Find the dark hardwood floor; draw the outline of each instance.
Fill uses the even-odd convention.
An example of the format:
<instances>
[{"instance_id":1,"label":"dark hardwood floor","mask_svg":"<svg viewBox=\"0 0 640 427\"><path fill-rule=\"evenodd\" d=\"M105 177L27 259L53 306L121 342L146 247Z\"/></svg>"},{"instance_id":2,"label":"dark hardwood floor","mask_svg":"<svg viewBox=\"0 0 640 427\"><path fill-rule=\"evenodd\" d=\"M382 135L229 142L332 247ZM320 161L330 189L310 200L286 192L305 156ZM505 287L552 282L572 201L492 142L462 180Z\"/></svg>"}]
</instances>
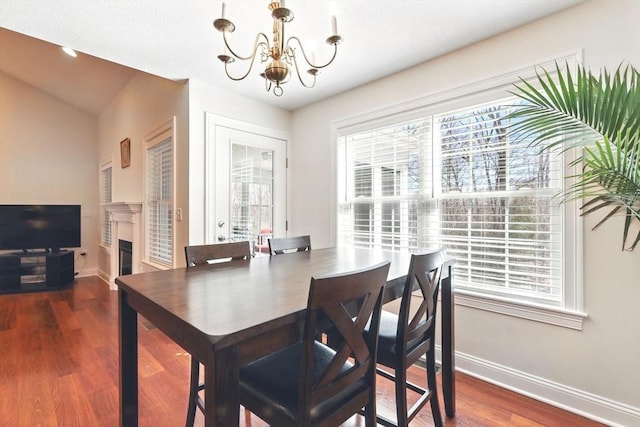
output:
<instances>
[{"instance_id":1,"label":"dark hardwood floor","mask_svg":"<svg viewBox=\"0 0 640 427\"><path fill-rule=\"evenodd\" d=\"M81 278L72 286L61 291L0 295L0 427L38 426L53 427L118 426L118 396L117 293L109 291L107 285L97 278ZM142 318L139 323L140 426L183 426L185 420L189 372L189 355ZM457 416L444 422L448 426L577 426L584 427L602 425L586 419L464 375L457 374ZM393 390L390 382L379 380L378 410L387 413L393 411ZM431 415L428 405L411 426L432 426ZM241 425L262 427L266 425L256 417L246 420L241 410ZM415 366L411 374L425 382L423 371ZM363 420L355 416L346 426L363 426ZM198 413L196 425L203 426L202 416Z\"/></svg>"}]
</instances>

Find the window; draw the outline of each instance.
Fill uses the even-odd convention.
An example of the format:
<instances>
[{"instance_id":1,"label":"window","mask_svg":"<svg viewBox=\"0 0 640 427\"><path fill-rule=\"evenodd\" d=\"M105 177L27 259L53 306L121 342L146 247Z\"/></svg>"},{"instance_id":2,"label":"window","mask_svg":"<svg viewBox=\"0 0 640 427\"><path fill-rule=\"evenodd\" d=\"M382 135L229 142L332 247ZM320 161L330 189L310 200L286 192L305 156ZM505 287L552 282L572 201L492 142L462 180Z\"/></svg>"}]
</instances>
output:
<instances>
[{"instance_id":1,"label":"window","mask_svg":"<svg viewBox=\"0 0 640 427\"><path fill-rule=\"evenodd\" d=\"M576 225L565 222L565 208L555 197L563 184L563 158L540 153L524 140L516 141L507 134L508 121L506 117L517 100L513 98L500 99L496 97L493 101L452 109L434 105L343 127L338 130L338 244L389 250L406 250L414 252L443 245L455 261L454 272L457 291L490 298L566 310L577 310L575 299L566 296L575 294L575 281L565 255L575 250L567 236L575 236L575 230L565 232Z\"/></svg>"},{"instance_id":2,"label":"window","mask_svg":"<svg viewBox=\"0 0 640 427\"><path fill-rule=\"evenodd\" d=\"M112 202L112 171L111 162L101 168L101 203L106 204ZM109 212L103 206L100 211L101 233L101 243L106 246L110 246L112 242L112 224L109 216Z\"/></svg>"},{"instance_id":3,"label":"window","mask_svg":"<svg viewBox=\"0 0 640 427\"><path fill-rule=\"evenodd\" d=\"M174 185L174 148L173 126L171 122L153 134L151 138L146 138L147 154L146 223L146 249L148 261L169 267L173 266L173 251L174 229L173 223Z\"/></svg>"},{"instance_id":4,"label":"window","mask_svg":"<svg viewBox=\"0 0 640 427\"><path fill-rule=\"evenodd\" d=\"M414 251L437 244L437 236L433 234L435 224L429 220L436 213L433 209L433 190L431 170L431 117L410 119L346 135L340 140L340 166L344 171L344 179L340 186L338 226L341 243L370 248L378 247L387 250L397 250L408 249Z\"/></svg>"},{"instance_id":5,"label":"window","mask_svg":"<svg viewBox=\"0 0 640 427\"><path fill-rule=\"evenodd\" d=\"M562 287L563 219L558 201L552 197L562 188L561 157L552 157L547 153L539 154L537 149L531 147L526 139L515 141L507 137L508 122L506 118L516 100L511 99L435 116L438 131L433 141L439 149L440 183L438 202L440 241L456 260L456 282L464 288L557 306L562 306Z\"/></svg>"}]
</instances>

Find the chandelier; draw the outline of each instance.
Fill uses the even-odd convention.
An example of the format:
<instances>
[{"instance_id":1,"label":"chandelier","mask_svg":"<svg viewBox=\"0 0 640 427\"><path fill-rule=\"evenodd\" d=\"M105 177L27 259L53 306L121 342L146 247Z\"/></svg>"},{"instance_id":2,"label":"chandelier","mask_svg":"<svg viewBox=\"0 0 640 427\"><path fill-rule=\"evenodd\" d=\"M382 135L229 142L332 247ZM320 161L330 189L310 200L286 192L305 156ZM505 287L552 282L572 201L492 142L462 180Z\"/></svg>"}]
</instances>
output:
<instances>
[{"instance_id":1,"label":"chandelier","mask_svg":"<svg viewBox=\"0 0 640 427\"><path fill-rule=\"evenodd\" d=\"M287 83L291 78L293 69L303 87L314 88L319 70L326 67L332 63L336 57L338 44L342 41L342 37L337 34L337 24L336 17L332 16L332 35L326 39L326 43L334 47L333 55L327 63L317 65L312 51L310 58L305 51L299 38L291 35L285 42L285 24L292 21L294 17L292 11L284 6L284 0L270 2L268 8L274 21L272 43L267 35L261 32L257 34L251 54L247 56L238 55L229 45L226 35L235 31L235 25L225 17L226 3L222 2L222 17L214 20L213 24L216 29L222 32L225 46L225 53L217 56L225 65L225 73L231 80L238 81L242 80L248 76L252 69L257 57L259 57L261 63L266 63L264 70L260 75L264 79L267 92L273 87L273 92L277 97L283 94L282 84ZM248 69L244 74L237 76L230 75L228 66L235 61L248 61ZM306 68L306 72L311 78L303 77L300 68Z\"/></svg>"}]
</instances>

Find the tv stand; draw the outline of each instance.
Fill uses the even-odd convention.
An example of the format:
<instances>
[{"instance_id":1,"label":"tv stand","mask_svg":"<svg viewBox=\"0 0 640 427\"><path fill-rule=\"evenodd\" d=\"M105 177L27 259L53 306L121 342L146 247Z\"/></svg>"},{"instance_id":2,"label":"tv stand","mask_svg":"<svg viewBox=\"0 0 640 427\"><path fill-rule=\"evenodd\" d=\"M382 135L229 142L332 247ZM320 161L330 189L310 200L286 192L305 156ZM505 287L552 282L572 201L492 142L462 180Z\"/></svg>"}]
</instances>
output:
<instances>
[{"instance_id":1,"label":"tv stand","mask_svg":"<svg viewBox=\"0 0 640 427\"><path fill-rule=\"evenodd\" d=\"M19 252L0 255L0 294L7 293L23 292L59 289L73 282L75 277L74 251L46 252Z\"/></svg>"}]
</instances>

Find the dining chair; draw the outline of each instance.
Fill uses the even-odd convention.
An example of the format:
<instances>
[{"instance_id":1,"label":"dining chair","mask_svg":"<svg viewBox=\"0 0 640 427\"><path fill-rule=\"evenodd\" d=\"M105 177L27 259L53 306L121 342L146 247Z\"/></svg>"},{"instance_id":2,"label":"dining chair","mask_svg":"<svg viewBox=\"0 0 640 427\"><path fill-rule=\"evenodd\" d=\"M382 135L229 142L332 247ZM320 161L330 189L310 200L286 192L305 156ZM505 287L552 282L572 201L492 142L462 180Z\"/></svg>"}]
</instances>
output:
<instances>
[{"instance_id":1,"label":"dining chair","mask_svg":"<svg viewBox=\"0 0 640 427\"><path fill-rule=\"evenodd\" d=\"M187 266L188 267L224 261L226 259L235 260L251 258L251 246L249 241L240 241L238 242L233 242L214 244L201 245L185 246L185 254Z\"/></svg>"},{"instance_id":2,"label":"dining chair","mask_svg":"<svg viewBox=\"0 0 640 427\"><path fill-rule=\"evenodd\" d=\"M376 408L375 381L377 334L380 318L383 292L389 268L389 261L356 272L315 278L311 279L302 340L241 367L239 375L240 403L269 424L281 427L290 426L337 426L364 408L366 426L376 426ZM327 317L331 321L340 337L340 344L334 349L317 340L320 317ZM356 308L355 316L347 309L347 305ZM371 333L365 334L364 329L369 321Z\"/></svg>"},{"instance_id":3,"label":"dining chair","mask_svg":"<svg viewBox=\"0 0 640 427\"><path fill-rule=\"evenodd\" d=\"M271 255L276 255L291 252L295 252L311 250L310 235L281 238L272 238L268 239L269 251Z\"/></svg>"},{"instance_id":4,"label":"dining chair","mask_svg":"<svg viewBox=\"0 0 640 427\"><path fill-rule=\"evenodd\" d=\"M387 426L407 426L429 400L435 427L443 425L438 400L436 385L435 354L435 338L437 301L444 256L442 250L412 256L402 295L398 315L383 310L378 334L377 373L383 377L395 382L395 392L397 423L383 416L378 416L378 423ZM427 388L408 381L407 370L423 356L426 356ZM421 395L410 409L407 404L407 389Z\"/></svg>"},{"instance_id":5,"label":"dining chair","mask_svg":"<svg viewBox=\"0 0 640 427\"><path fill-rule=\"evenodd\" d=\"M187 268L208 264L219 264L223 265L225 261L233 262L252 259L251 246L249 241L241 241L216 244L185 246L185 253ZM196 408L199 408L205 414L205 401L201 398L199 393L204 390L205 384L200 381L200 362L191 355L190 381L188 406L186 423L186 427L193 427L195 420Z\"/></svg>"}]
</instances>

